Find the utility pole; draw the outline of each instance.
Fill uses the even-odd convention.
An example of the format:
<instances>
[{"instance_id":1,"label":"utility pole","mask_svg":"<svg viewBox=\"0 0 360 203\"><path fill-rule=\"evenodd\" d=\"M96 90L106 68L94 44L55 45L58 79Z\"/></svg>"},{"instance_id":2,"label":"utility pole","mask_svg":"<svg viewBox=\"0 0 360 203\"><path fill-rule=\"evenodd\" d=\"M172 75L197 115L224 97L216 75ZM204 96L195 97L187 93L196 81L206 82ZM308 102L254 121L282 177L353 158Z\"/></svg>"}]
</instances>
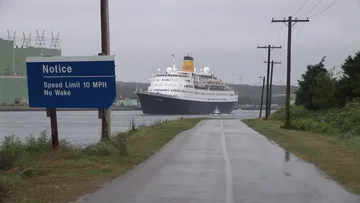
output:
<instances>
[{"instance_id":1,"label":"utility pole","mask_svg":"<svg viewBox=\"0 0 360 203\"><path fill-rule=\"evenodd\" d=\"M104 55L110 55L110 49L109 18L109 4L108 0L100 0L100 5L101 25L101 48L102 46L101 54ZM102 127L101 138L104 139L109 139L109 138L111 134L111 107L107 109L100 109L101 113Z\"/></svg>"},{"instance_id":2,"label":"utility pole","mask_svg":"<svg viewBox=\"0 0 360 203\"><path fill-rule=\"evenodd\" d=\"M270 89L269 100L268 115L270 115L272 99L272 92L273 76L273 72L274 64L281 64L281 62L279 62L271 61L271 69L270 73L271 71L270 82ZM269 63L265 61L264 61L264 63Z\"/></svg>"},{"instance_id":3,"label":"utility pole","mask_svg":"<svg viewBox=\"0 0 360 203\"><path fill-rule=\"evenodd\" d=\"M239 82L240 86L242 83L243 76L239 76L239 80L240 84Z\"/></svg>"},{"instance_id":4,"label":"utility pole","mask_svg":"<svg viewBox=\"0 0 360 203\"><path fill-rule=\"evenodd\" d=\"M259 46L256 48L260 49L258 48L266 49L268 52L268 60L267 71L267 75L266 79L267 77L266 84L267 84L266 91L266 101L265 116L265 120L269 119L268 118L268 114L269 98L269 82L270 66L270 59L271 51L275 49L279 49L283 48L281 46L277 47L269 45L267 46Z\"/></svg>"},{"instance_id":5,"label":"utility pole","mask_svg":"<svg viewBox=\"0 0 360 203\"><path fill-rule=\"evenodd\" d=\"M265 82L265 77L266 76L262 77L263 81L262 89L261 98L260 110L259 117L260 119L262 117L262 113L263 101L264 92ZM259 78L261 78L260 76Z\"/></svg>"},{"instance_id":6,"label":"utility pole","mask_svg":"<svg viewBox=\"0 0 360 203\"><path fill-rule=\"evenodd\" d=\"M289 16L287 20L285 18L282 20L274 20L274 17L271 22L280 22L285 23L288 27L288 37L287 56L287 72L286 91L286 117L284 125L284 128L289 129L290 127L290 94L291 74L291 48L292 28L296 23L301 22L309 22L309 19L304 20L300 20L296 18L292 20L292 16Z\"/></svg>"}]
</instances>

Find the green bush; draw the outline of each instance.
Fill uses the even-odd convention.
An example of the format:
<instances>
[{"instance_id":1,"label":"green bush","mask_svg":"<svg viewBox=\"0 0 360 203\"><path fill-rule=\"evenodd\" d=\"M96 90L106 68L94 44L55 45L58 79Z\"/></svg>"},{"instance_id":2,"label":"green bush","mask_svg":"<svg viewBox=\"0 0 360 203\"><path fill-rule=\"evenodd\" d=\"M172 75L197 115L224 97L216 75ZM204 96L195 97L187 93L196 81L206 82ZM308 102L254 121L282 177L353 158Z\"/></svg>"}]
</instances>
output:
<instances>
[{"instance_id":1,"label":"green bush","mask_svg":"<svg viewBox=\"0 0 360 203\"><path fill-rule=\"evenodd\" d=\"M6 202L4 200L7 195L9 190L8 186L8 182L7 178L0 174L0 203Z\"/></svg>"},{"instance_id":2,"label":"green bush","mask_svg":"<svg viewBox=\"0 0 360 203\"><path fill-rule=\"evenodd\" d=\"M290 106L290 110L291 114L290 115L291 119L306 118L315 113L316 112L311 111L307 109L302 106L298 105L292 105ZM286 109L284 108L281 109L275 112L270 115L269 119L274 120L285 120L286 113Z\"/></svg>"},{"instance_id":3,"label":"green bush","mask_svg":"<svg viewBox=\"0 0 360 203\"><path fill-rule=\"evenodd\" d=\"M0 152L2 152L10 155L15 157L20 156L27 154L31 154L47 152L52 152L52 142L48 135L47 135L46 131L42 131L44 132L41 132L40 136L36 137L34 135L30 135L30 136L25 138L25 141L21 141L19 137L14 136L16 135L6 136L0 147ZM71 144L64 140L60 140L60 146L62 151L71 151L75 148L71 146Z\"/></svg>"},{"instance_id":4,"label":"green bush","mask_svg":"<svg viewBox=\"0 0 360 203\"><path fill-rule=\"evenodd\" d=\"M47 136L46 132L42 132L40 136L37 138L33 135L31 135L25 139L25 142L21 141L20 138L16 137L13 135L5 137L5 139L0 147L0 151L5 152L14 156L19 156L19 155L35 153L47 151L51 151L52 150L52 146L51 141Z\"/></svg>"},{"instance_id":5,"label":"green bush","mask_svg":"<svg viewBox=\"0 0 360 203\"><path fill-rule=\"evenodd\" d=\"M17 174L17 176L23 179L32 178L30 177L40 176L45 174L49 172L48 170L44 169L39 169L31 167L28 167L24 169Z\"/></svg>"},{"instance_id":6,"label":"green bush","mask_svg":"<svg viewBox=\"0 0 360 203\"><path fill-rule=\"evenodd\" d=\"M20 139L19 137L15 137L15 135L10 135L12 136L6 136L0 147L0 151L7 153L14 156L21 154L24 152L24 147L23 143Z\"/></svg>"},{"instance_id":7,"label":"green bush","mask_svg":"<svg viewBox=\"0 0 360 203\"><path fill-rule=\"evenodd\" d=\"M6 152L0 151L0 171L8 170L8 169L12 167L16 160L16 157Z\"/></svg>"},{"instance_id":8,"label":"green bush","mask_svg":"<svg viewBox=\"0 0 360 203\"><path fill-rule=\"evenodd\" d=\"M334 135L346 139L352 139L356 137L360 137L360 105L357 103L350 103L342 108L335 108L324 110L312 111L308 110L301 106L291 106L291 123L293 128L299 130L313 131L320 133L325 133L330 135ZM285 120L285 108L284 108L272 114L269 118L273 120Z\"/></svg>"},{"instance_id":9,"label":"green bush","mask_svg":"<svg viewBox=\"0 0 360 203\"><path fill-rule=\"evenodd\" d=\"M47 135L46 131L42 131L39 137L36 138L34 135L31 135L25 139L25 143L23 144L25 152L30 153L34 153L48 151L52 151L52 142Z\"/></svg>"},{"instance_id":10,"label":"green bush","mask_svg":"<svg viewBox=\"0 0 360 203\"><path fill-rule=\"evenodd\" d=\"M93 144L90 145L83 150L84 153L88 155L101 156L117 155L121 155L125 156L129 153L128 152L126 144L126 141L129 137L131 133L129 132L131 131L124 133L120 133L117 135L108 140L101 140L100 142Z\"/></svg>"}]
</instances>

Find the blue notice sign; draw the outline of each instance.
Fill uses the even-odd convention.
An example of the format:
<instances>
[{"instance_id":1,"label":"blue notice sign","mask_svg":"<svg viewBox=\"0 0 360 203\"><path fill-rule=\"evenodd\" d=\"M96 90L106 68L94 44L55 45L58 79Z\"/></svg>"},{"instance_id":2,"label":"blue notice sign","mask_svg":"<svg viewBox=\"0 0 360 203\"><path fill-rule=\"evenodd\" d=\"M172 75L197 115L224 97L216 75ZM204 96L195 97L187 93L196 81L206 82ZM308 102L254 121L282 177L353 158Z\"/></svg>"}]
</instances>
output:
<instances>
[{"instance_id":1,"label":"blue notice sign","mask_svg":"<svg viewBox=\"0 0 360 203\"><path fill-rule=\"evenodd\" d=\"M114 56L84 56L68 57L62 56L60 57L27 57L27 75L29 107L62 108L109 108L114 102L116 94L115 65Z\"/></svg>"}]
</instances>

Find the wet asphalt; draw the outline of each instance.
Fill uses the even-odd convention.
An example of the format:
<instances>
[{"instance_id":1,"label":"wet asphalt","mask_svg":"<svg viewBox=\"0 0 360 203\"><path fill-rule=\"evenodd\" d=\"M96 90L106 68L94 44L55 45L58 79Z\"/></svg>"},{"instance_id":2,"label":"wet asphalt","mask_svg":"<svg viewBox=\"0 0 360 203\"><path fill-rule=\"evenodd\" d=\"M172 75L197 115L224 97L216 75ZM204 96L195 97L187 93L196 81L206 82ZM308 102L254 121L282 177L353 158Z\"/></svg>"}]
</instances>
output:
<instances>
[{"instance_id":1,"label":"wet asphalt","mask_svg":"<svg viewBox=\"0 0 360 203\"><path fill-rule=\"evenodd\" d=\"M314 166L301 160L279 147L238 120L207 120L201 122L193 129L180 134L149 159L121 177L107 184L96 192L85 197L78 201L84 203L157 203L169 202L174 203L230 203L234 202L245 203L360 203L360 197L352 194L336 183L328 178Z\"/></svg>"}]
</instances>

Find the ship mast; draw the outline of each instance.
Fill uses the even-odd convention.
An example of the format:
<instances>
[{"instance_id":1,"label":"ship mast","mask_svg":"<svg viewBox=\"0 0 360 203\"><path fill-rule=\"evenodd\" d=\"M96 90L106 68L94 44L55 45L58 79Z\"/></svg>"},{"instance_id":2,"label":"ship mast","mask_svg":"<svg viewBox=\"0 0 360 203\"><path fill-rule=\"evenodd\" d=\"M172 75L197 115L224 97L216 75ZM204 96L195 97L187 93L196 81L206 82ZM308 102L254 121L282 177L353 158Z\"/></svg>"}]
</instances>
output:
<instances>
[{"instance_id":1,"label":"ship mast","mask_svg":"<svg viewBox=\"0 0 360 203\"><path fill-rule=\"evenodd\" d=\"M173 66L172 64L173 68L172 66L173 71L176 71L176 61L175 54L174 52L171 56L173 57Z\"/></svg>"}]
</instances>

